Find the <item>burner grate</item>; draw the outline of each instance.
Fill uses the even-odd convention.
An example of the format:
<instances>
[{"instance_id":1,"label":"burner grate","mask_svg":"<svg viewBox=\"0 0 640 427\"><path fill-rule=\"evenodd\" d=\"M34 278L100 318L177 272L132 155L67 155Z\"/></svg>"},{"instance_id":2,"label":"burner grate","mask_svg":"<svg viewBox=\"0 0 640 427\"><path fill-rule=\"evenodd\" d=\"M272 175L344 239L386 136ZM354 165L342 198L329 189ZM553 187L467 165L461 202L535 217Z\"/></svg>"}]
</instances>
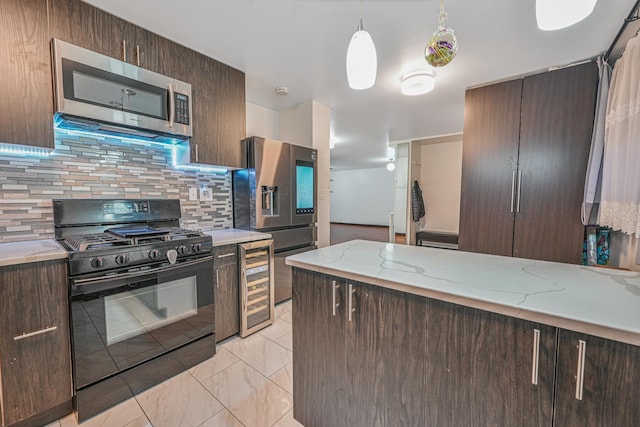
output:
<instances>
[{"instance_id":1,"label":"burner grate","mask_svg":"<svg viewBox=\"0 0 640 427\"><path fill-rule=\"evenodd\" d=\"M83 251L93 249L121 246L129 246L134 243L129 239L119 237L106 233L102 233L100 234L89 235L69 236L65 237L64 242L67 246L76 251Z\"/></svg>"}]
</instances>

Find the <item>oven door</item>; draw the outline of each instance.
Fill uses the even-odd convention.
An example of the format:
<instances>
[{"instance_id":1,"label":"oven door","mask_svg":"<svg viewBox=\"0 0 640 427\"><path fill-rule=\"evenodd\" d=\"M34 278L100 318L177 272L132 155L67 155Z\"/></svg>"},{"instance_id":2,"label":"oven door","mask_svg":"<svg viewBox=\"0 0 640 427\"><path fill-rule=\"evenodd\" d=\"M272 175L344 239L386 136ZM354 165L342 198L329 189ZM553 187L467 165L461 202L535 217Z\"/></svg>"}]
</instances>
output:
<instances>
[{"instance_id":1,"label":"oven door","mask_svg":"<svg viewBox=\"0 0 640 427\"><path fill-rule=\"evenodd\" d=\"M72 345L75 388L79 390L99 381L134 367L163 354L214 332L213 285L213 256L158 267L144 271L129 272L109 277L71 279L71 311Z\"/></svg>"}]
</instances>

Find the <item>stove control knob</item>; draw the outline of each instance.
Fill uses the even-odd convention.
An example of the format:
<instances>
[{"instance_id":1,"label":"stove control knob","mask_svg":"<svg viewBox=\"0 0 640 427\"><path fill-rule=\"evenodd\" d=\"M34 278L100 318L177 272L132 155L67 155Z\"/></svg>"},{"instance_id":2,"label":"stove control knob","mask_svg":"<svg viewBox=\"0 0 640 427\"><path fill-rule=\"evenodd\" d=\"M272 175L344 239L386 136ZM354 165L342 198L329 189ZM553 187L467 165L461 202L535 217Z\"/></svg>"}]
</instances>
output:
<instances>
[{"instance_id":1,"label":"stove control knob","mask_svg":"<svg viewBox=\"0 0 640 427\"><path fill-rule=\"evenodd\" d=\"M116 254L115 260L117 264L121 265L125 264L129 262L129 256L126 254L118 254L117 256Z\"/></svg>"},{"instance_id":2,"label":"stove control knob","mask_svg":"<svg viewBox=\"0 0 640 427\"><path fill-rule=\"evenodd\" d=\"M159 249L154 249L150 251L148 255L150 259L156 260L157 259L160 257L161 253Z\"/></svg>"},{"instance_id":3,"label":"stove control knob","mask_svg":"<svg viewBox=\"0 0 640 427\"><path fill-rule=\"evenodd\" d=\"M177 253L180 255L184 255L187 254L188 250L186 246L184 245L180 245L177 249Z\"/></svg>"},{"instance_id":4,"label":"stove control knob","mask_svg":"<svg viewBox=\"0 0 640 427\"><path fill-rule=\"evenodd\" d=\"M100 268L104 267L105 263L105 259L102 257L95 257L91 259L91 266L95 268Z\"/></svg>"},{"instance_id":5,"label":"stove control knob","mask_svg":"<svg viewBox=\"0 0 640 427\"><path fill-rule=\"evenodd\" d=\"M195 243L197 244L193 244L192 249L195 252L200 252L202 249L202 244L200 243Z\"/></svg>"}]
</instances>

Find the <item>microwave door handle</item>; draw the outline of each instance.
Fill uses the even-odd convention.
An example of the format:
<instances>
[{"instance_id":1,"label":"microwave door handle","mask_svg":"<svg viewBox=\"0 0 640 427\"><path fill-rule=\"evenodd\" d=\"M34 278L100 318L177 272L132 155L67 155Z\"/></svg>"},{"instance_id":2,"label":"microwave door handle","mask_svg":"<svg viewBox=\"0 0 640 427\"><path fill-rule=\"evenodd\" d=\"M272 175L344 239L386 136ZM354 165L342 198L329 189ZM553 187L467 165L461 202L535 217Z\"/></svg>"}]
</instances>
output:
<instances>
[{"instance_id":1,"label":"microwave door handle","mask_svg":"<svg viewBox=\"0 0 640 427\"><path fill-rule=\"evenodd\" d=\"M174 124L175 112L175 106L174 91L171 83L167 83L167 88L169 99L169 115L168 113L169 121L169 128L173 128Z\"/></svg>"}]
</instances>

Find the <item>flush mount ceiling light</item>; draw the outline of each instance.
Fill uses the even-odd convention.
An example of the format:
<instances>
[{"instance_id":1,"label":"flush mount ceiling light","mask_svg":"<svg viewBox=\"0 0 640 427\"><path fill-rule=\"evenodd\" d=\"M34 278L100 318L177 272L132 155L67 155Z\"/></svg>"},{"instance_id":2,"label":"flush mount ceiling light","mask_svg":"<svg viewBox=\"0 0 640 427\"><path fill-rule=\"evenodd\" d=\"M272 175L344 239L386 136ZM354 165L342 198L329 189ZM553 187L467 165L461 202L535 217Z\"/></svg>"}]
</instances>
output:
<instances>
[{"instance_id":1,"label":"flush mount ceiling light","mask_svg":"<svg viewBox=\"0 0 640 427\"><path fill-rule=\"evenodd\" d=\"M395 163L395 148L393 147L387 147L387 156L390 162L386 165L386 169L389 171L394 171L396 167Z\"/></svg>"},{"instance_id":2,"label":"flush mount ceiling light","mask_svg":"<svg viewBox=\"0 0 640 427\"><path fill-rule=\"evenodd\" d=\"M596 4L597 0L536 0L536 17L538 27L542 30L549 31L556 30L568 27L584 19L591 14Z\"/></svg>"},{"instance_id":3,"label":"flush mount ceiling light","mask_svg":"<svg viewBox=\"0 0 640 427\"><path fill-rule=\"evenodd\" d=\"M435 85L435 79L432 71L421 70L419 71L415 71L403 76L401 86L401 92L405 95L413 96L427 93L433 90Z\"/></svg>"},{"instance_id":4,"label":"flush mount ceiling light","mask_svg":"<svg viewBox=\"0 0 640 427\"><path fill-rule=\"evenodd\" d=\"M360 90L367 89L373 86L375 82L377 71L377 56L375 46L371 37L368 32L364 30L362 16L362 0L360 2L360 15L359 24L357 30L352 37L347 50L346 65L347 77L349 86L353 89Z\"/></svg>"}]
</instances>

